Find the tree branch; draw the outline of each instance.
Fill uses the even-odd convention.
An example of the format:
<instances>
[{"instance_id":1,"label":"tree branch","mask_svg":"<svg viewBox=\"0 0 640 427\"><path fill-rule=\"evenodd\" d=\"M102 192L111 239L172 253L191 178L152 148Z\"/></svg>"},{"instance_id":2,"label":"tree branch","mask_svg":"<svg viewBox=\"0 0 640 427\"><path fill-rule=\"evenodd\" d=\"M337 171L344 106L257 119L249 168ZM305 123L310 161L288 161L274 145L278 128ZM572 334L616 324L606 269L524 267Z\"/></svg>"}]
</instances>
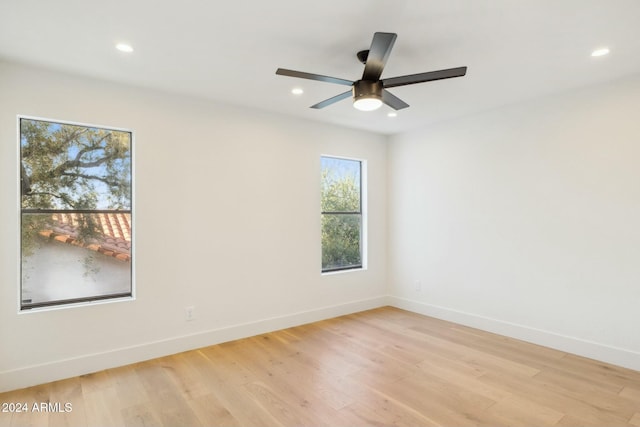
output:
<instances>
[{"instance_id":1,"label":"tree branch","mask_svg":"<svg viewBox=\"0 0 640 427\"><path fill-rule=\"evenodd\" d=\"M117 157L114 155L109 155L102 158L95 160L91 162L84 162L77 160L69 160L63 163L56 167L53 171L53 175L63 175L65 170L76 167L86 168L95 167L99 166Z\"/></svg>"},{"instance_id":2,"label":"tree branch","mask_svg":"<svg viewBox=\"0 0 640 427\"><path fill-rule=\"evenodd\" d=\"M26 195L30 194L32 190L31 185L30 178L24 166L24 162L21 162L21 189L22 195Z\"/></svg>"},{"instance_id":3,"label":"tree branch","mask_svg":"<svg viewBox=\"0 0 640 427\"><path fill-rule=\"evenodd\" d=\"M108 155L90 162L83 162L81 159L84 154L94 151L104 150L106 148L100 145L109 135L105 134L98 139L91 142L92 144L83 148L78 152L73 160L68 160L62 163L53 170L54 175L62 174L65 170L76 167L87 168L100 166L104 163L116 158L115 154Z\"/></svg>"},{"instance_id":4,"label":"tree branch","mask_svg":"<svg viewBox=\"0 0 640 427\"><path fill-rule=\"evenodd\" d=\"M103 182L108 185L113 186L117 186L118 184L117 182L111 181L108 179L103 177L97 176L78 173L67 172L63 172L60 176L67 176L92 180L97 180Z\"/></svg>"},{"instance_id":5,"label":"tree branch","mask_svg":"<svg viewBox=\"0 0 640 427\"><path fill-rule=\"evenodd\" d=\"M73 208L77 208L76 207L72 200L71 200L67 197L63 195L60 195L49 192L32 192L26 195L30 197L40 195L48 195L62 200L66 203Z\"/></svg>"},{"instance_id":6,"label":"tree branch","mask_svg":"<svg viewBox=\"0 0 640 427\"><path fill-rule=\"evenodd\" d=\"M75 161L80 162L82 155L86 154L87 152L100 150L104 150L104 148L100 144L106 139L108 135L106 134L96 141L92 141L93 145L87 146L79 151L74 160Z\"/></svg>"}]
</instances>

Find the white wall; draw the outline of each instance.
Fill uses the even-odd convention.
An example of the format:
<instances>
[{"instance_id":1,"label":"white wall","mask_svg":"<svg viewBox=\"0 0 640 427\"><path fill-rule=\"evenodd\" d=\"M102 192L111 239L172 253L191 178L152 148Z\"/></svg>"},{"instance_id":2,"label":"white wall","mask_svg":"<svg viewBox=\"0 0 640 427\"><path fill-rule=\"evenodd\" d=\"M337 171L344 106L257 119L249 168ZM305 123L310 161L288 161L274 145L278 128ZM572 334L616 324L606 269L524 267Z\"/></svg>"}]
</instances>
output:
<instances>
[{"instance_id":1,"label":"white wall","mask_svg":"<svg viewBox=\"0 0 640 427\"><path fill-rule=\"evenodd\" d=\"M394 137L389 146L389 278L395 305L517 337L640 370L640 76L495 110Z\"/></svg>"},{"instance_id":2,"label":"white wall","mask_svg":"<svg viewBox=\"0 0 640 427\"><path fill-rule=\"evenodd\" d=\"M292 325L382 305L386 291L386 137L203 101L164 94L8 63L0 63L0 305L0 391L79 374ZM135 258L136 300L31 313L18 314L19 257L18 253L17 114L133 129L135 141ZM319 155L323 154L360 158L368 160L369 254L368 270L325 276L320 275ZM185 322L184 307L195 305L196 321Z\"/></svg>"}]
</instances>

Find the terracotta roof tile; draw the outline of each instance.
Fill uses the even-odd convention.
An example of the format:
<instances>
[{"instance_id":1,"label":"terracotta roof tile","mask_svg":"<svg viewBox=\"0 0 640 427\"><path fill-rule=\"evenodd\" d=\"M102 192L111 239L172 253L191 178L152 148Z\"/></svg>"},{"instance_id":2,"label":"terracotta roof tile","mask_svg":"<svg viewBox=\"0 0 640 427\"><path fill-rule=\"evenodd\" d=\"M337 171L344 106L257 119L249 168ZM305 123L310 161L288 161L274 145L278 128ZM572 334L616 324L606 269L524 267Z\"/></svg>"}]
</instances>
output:
<instances>
[{"instance_id":1,"label":"terracotta roof tile","mask_svg":"<svg viewBox=\"0 0 640 427\"><path fill-rule=\"evenodd\" d=\"M131 261L131 228L130 213L107 213L93 214L97 220L97 227L100 235L85 241L80 241L78 229L81 224L80 214L72 213L57 213L52 215L51 222L46 229L42 230L39 234L47 238L96 251L123 261Z\"/></svg>"}]
</instances>

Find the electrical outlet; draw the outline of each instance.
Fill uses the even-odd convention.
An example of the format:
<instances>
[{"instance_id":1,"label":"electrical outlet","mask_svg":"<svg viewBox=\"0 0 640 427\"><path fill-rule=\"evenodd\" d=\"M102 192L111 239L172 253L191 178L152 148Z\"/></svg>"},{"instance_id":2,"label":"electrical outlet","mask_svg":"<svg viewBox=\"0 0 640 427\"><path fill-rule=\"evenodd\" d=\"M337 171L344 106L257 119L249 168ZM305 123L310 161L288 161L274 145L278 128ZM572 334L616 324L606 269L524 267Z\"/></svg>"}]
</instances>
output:
<instances>
[{"instance_id":1,"label":"electrical outlet","mask_svg":"<svg viewBox=\"0 0 640 427\"><path fill-rule=\"evenodd\" d=\"M420 280L415 280L414 283L414 290L419 292L422 291L422 284Z\"/></svg>"},{"instance_id":2,"label":"electrical outlet","mask_svg":"<svg viewBox=\"0 0 640 427\"><path fill-rule=\"evenodd\" d=\"M185 307L185 320L187 321L191 321L195 319L195 307L193 306L187 306L189 307Z\"/></svg>"}]
</instances>

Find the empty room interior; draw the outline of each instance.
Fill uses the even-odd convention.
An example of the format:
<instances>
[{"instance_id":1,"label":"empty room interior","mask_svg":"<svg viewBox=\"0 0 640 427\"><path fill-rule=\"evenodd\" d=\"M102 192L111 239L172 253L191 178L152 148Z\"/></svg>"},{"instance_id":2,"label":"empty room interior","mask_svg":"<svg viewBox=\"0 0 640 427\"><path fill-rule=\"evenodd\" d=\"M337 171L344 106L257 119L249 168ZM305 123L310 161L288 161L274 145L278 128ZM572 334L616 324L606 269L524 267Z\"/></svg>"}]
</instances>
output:
<instances>
[{"instance_id":1,"label":"empty room interior","mask_svg":"<svg viewBox=\"0 0 640 427\"><path fill-rule=\"evenodd\" d=\"M369 0L203 2L2 0L0 8L0 425L145 426L640 426L640 10L639 1Z\"/></svg>"}]
</instances>

